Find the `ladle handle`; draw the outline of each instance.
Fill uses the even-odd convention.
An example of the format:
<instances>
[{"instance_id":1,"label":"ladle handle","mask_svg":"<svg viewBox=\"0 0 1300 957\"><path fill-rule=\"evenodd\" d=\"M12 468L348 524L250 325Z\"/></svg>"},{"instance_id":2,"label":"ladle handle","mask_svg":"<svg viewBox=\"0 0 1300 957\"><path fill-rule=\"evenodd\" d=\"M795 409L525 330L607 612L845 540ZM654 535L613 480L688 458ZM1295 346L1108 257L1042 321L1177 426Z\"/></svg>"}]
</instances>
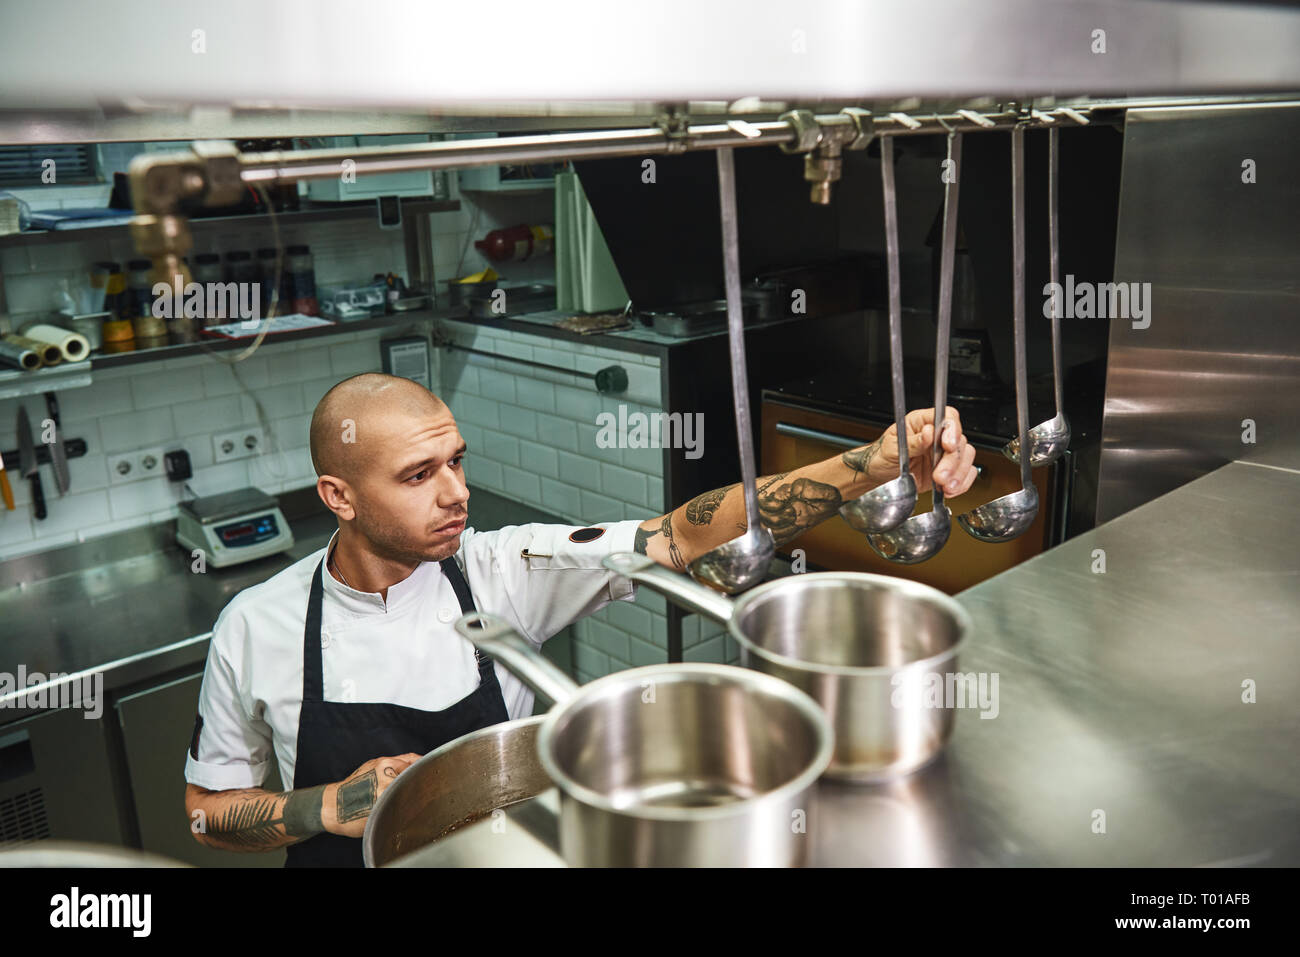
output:
<instances>
[{"instance_id":1,"label":"ladle handle","mask_svg":"<svg viewBox=\"0 0 1300 957\"><path fill-rule=\"evenodd\" d=\"M1059 195L1059 128L1052 126L1049 130L1049 204L1048 208L1050 253L1049 258L1051 287L1059 292L1051 297L1051 327L1055 400L1057 417L1063 414L1063 382L1060 337L1060 318L1058 306L1061 298L1060 285L1058 199Z\"/></svg>"},{"instance_id":2,"label":"ladle handle","mask_svg":"<svg viewBox=\"0 0 1300 957\"><path fill-rule=\"evenodd\" d=\"M887 262L890 352L891 374L896 432L901 477L908 473L909 465L906 432L901 320L901 297L893 138L889 136L881 136L882 182Z\"/></svg>"},{"instance_id":3,"label":"ladle handle","mask_svg":"<svg viewBox=\"0 0 1300 957\"><path fill-rule=\"evenodd\" d=\"M756 534L760 524L756 493L756 472L749 398L738 255L736 194L733 150L729 147L717 149L717 158L725 282L725 290L731 374L747 528Z\"/></svg>"},{"instance_id":4,"label":"ladle handle","mask_svg":"<svg viewBox=\"0 0 1300 957\"><path fill-rule=\"evenodd\" d=\"M501 619L485 613L476 611L463 614L455 623L456 630L479 649L498 660L529 687L554 703L563 703L578 693L580 686Z\"/></svg>"},{"instance_id":5,"label":"ladle handle","mask_svg":"<svg viewBox=\"0 0 1300 957\"><path fill-rule=\"evenodd\" d=\"M947 139L948 152L946 165L937 325L934 406L935 411L934 438L931 459L932 472L942 457L941 437L946 407L946 395L949 366L949 350L956 243L958 227L961 151L962 138L960 133L950 132ZM943 492L941 485L932 479L933 499L933 512L942 508Z\"/></svg>"},{"instance_id":6,"label":"ladle handle","mask_svg":"<svg viewBox=\"0 0 1300 957\"><path fill-rule=\"evenodd\" d=\"M602 565L640 584L646 585L688 611L699 613L723 623L731 620L734 604L727 596L688 577L674 572L639 553L617 552L604 557Z\"/></svg>"},{"instance_id":7,"label":"ladle handle","mask_svg":"<svg viewBox=\"0 0 1300 957\"><path fill-rule=\"evenodd\" d=\"M1024 139L1024 124L1018 124L1011 129L1012 157L1013 282L1013 306L1014 356L1017 417L1022 489L1029 488L1032 453L1028 437L1028 401L1025 317L1025 227Z\"/></svg>"}]
</instances>

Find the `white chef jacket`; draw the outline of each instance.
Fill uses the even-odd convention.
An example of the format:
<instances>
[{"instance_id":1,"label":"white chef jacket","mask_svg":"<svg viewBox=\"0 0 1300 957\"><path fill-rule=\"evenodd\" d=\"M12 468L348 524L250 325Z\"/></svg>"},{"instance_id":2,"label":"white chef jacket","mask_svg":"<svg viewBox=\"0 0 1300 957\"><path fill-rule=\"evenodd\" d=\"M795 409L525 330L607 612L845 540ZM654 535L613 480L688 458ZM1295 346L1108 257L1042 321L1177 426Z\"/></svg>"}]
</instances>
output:
<instances>
[{"instance_id":1,"label":"white chef jacket","mask_svg":"<svg viewBox=\"0 0 1300 957\"><path fill-rule=\"evenodd\" d=\"M259 787L267 775L272 746L281 770L283 790L292 789L303 682L303 639L311 576L334 541L327 546L238 595L222 611L213 629L200 695L199 719L185 766L186 781L210 790ZM383 596L346 587L324 568L321 636L324 701L392 703L427 711L443 710L475 690L479 682L474 646L453 628L462 613L454 590L437 562L424 562ZM601 566L601 559L612 552L632 551L639 519L585 527L604 530L594 541L573 541L570 536L584 527L532 523L482 532L466 526L455 557L468 582L477 609L503 618L535 646L612 600L635 600L636 583ZM494 664L510 719L531 715L535 695L498 661Z\"/></svg>"}]
</instances>

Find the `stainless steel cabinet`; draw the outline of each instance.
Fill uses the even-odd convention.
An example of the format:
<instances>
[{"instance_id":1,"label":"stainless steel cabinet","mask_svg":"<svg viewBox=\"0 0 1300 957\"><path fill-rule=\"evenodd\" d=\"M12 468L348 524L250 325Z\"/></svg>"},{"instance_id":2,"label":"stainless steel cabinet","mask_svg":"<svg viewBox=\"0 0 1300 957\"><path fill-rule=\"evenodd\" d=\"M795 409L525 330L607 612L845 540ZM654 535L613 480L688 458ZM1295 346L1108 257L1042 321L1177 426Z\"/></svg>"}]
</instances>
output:
<instances>
[{"instance_id":1,"label":"stainless steel cabinet","mask_svg":"<svg viewBox=\"0 0 1300 957\"><path fill-rule=\"evenodd\" d=\"M184 799L185 790L184 765L196 715L202 676L201 672L119 699L116 707L123 734L124 749L142 849L199 866L234 867L282 867L286 858L284 849L262 853L242 853L222 851L200 845L192 836L190 819L185 812ZM280 790L280 770L274 761L265 783L270 790Z\"/></svg>"},{"instance_id":2,"label":"stainless steel cabinet","mask_svg":"<svg viewBox=\"0 0 1300 957\"><path fill-rule=\"evenodd\" d=\"M121 781L114 782L114 768L109 759L112 721L89 717L83 709L69 708L41 713L0 726L0 849L45 839L122 845L130 842L129 810L119 798Z\"/></svg>"}]
</instances>

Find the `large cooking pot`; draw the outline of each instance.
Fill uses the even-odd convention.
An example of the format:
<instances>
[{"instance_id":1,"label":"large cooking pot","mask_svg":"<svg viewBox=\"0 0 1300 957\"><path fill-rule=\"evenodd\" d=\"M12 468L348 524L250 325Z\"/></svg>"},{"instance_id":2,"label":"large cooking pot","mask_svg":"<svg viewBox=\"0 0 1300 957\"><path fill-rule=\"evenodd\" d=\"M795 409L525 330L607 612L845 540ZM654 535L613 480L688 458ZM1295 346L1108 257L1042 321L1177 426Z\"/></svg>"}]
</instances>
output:
<instances>
[{"instance_id":1,"label":"large cooking pot","mask_svg":"<svg viewBox=\"0 0 1300 957\"><path fill-rule=\"evenodd\" d=\"M739 646L744 666L779 677L806 692L824 708L834 728L835 750L827 775L854 782L880 781L913 771L937 756L950 736L956 712L946 694L935 706L935 680L954 688L958 653L972 627L969 615L955 600L931 587L904 579L857 572L799 573L759 585L735 600L635 553L614 553L603 560L606 567L662 593L675 603L724 623Z\"/></svg>"},{"instance_id":2,"label":"large cooking pot","mask_svg":"<svg viewBox=\"0 0 1300 957\"><path fill-rule=\"evenodd\" d=\"M367 867L381 867L502 809L532 798L553 786L538 760L537 733L544 716L535 716L496 724L454 739L420 758L398 776L379 797L368 818L362 840L363 861Z\"/></svg>"},{"instance_id":3,"label":"large cooking pot","mask_svg":"<svg viewBox=\"0 0 1300 957\"><path fill-rule=\"evenodd\" d=\"M560 848L567 863L578 866L793 866L807 862L815 785L830 761L833 743L829 722L815 702L790 684L752 670L710 664L666 664L619 671L580 687L499 619L474 611L457 620L458 631L556 704L542 721L537 740L541 766L560 791Z\"/></svg>"}]
</instances>

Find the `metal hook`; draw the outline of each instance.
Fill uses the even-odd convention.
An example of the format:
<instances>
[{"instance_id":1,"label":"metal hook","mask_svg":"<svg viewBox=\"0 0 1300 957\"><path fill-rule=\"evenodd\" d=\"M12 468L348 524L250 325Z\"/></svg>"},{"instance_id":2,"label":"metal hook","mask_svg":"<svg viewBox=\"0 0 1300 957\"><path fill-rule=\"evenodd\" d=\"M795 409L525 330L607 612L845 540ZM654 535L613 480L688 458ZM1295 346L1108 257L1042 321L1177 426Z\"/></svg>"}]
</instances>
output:
<instances>
[{"instance_id":1,"label":"metal hook","mask_svg":"<svg viewBox=\"0 0 1300 957\"><path fill-rule=\"evenodd\" d=\"M982 115L970 109L959 109L956 114L976 125L985 128L990 128L996 125L993 121Z\"/></svg>"},{"instance_id":2,"label":"metal hook","mask_svg":"<svg viewBox=\"0 0 1300 957\"><path fill-rule=\"evenodd\" d=\"M910 130L915 130L921 127L923 124L905 113L899 112L889 113L889 117Z\"/></svg>"}]
</instances>

